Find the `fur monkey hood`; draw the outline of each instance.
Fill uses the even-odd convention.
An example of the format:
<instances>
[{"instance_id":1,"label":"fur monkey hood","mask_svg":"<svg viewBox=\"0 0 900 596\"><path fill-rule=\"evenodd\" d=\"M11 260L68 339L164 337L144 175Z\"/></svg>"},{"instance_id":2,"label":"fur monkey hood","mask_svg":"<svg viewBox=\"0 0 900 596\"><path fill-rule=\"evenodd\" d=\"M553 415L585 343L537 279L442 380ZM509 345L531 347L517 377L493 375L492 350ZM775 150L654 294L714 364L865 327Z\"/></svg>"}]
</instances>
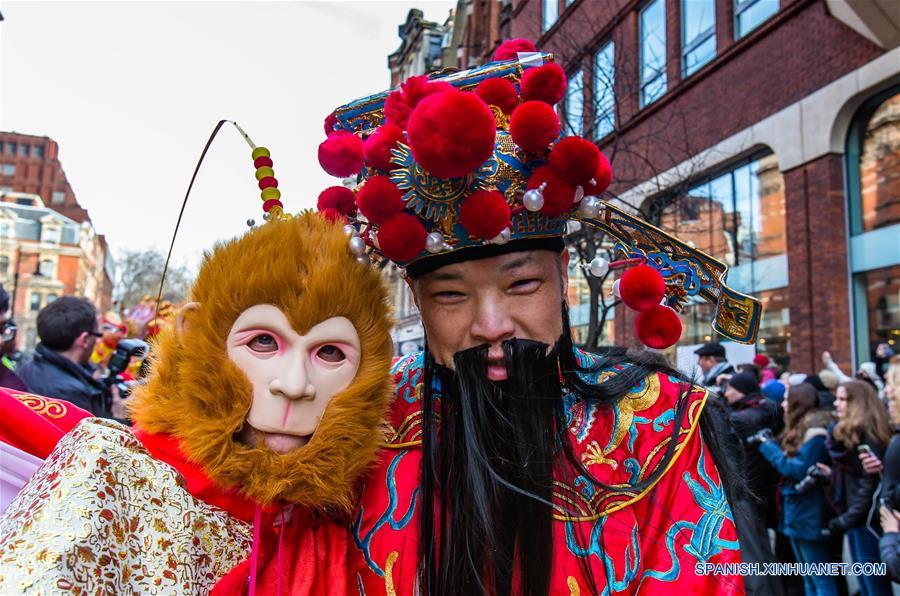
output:
<instances>
[{"instance_id":1,"label":"fur monkey hood","mask_svg":"<svg viewBox=\"0 0 900 596\"><path fill-rule=\"evenodd\" d=\"M393 390L389 374L392 351L387 288L378 270L357 262L348 249L348 239L341 225L330 223L312 212L291 219L268 223L207 253L190 295L199 307L186 311L183 329L169 328L157 341L151 375L130 401L134 424L143 431L176 437L185 456L224 489L234 488L262 505L284 500L309 507L345 511L351 509L354 486L375 456L384 439L382 422ZM300 335L327 318L342 316L352 321L361 341L361 356L358 371L350 386L333 397L307 446L281 456L263 445L252 447L239 443L234 436L242 429L252 401L252 386L244 374L226 355L226 338L235 320L244 310L258 304L271 304L281 309Z\"/></svg>"}]
</instances>

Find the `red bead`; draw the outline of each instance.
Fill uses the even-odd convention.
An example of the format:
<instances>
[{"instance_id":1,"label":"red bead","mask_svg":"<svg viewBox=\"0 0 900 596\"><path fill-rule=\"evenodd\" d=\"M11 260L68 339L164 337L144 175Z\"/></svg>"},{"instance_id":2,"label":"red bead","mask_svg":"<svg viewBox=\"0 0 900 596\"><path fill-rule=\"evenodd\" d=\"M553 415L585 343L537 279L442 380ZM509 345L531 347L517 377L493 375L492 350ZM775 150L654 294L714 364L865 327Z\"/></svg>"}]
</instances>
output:
<instances>
[{"instance_id":1,"label":"red bead","mask_svg":"<svg viewBox=\"0 0 900 596\"><path fill-rule=\"evenodd\" d=\"M258 169L258 168L263 167L272 167L273 163L272 159L268 156L260 156L254 160L254 167Z\"/></svg>"},{"instance_id":2,"label":"red bead","mask_svg":"<svg viewBox=\"0 0 900 596\"><path fill-rule=\"evenodd\" d=\"M264 212L268 213L273 207L283 207L283 205L278 199L272 199L264 202L263 207Z\"/></svg>"},{"instance_id":3,"label":"red bead","mask_svg":"<svg viewBox=\"0 0 900 596\"><path fill-rule=\"evenodd\" d=\"M276 178L272 177L265 177L258 181L260 182L258 184L260 190L270 187L278 187L278 182Z\"/></svg>"}]
</instances>

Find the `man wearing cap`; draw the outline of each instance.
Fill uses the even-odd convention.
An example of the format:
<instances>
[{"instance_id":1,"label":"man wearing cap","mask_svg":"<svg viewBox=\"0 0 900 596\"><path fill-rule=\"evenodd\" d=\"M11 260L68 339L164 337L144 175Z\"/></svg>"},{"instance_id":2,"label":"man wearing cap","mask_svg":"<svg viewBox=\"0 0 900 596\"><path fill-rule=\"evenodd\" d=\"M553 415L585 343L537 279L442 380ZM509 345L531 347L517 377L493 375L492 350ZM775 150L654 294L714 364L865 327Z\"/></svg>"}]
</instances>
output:
<instances>
[{"instance_id":1,"label":"man wearing cap","mask_svg":"<svg viewBox=\"0 0 900 596\"><path fill-rule=\"evenodd\" d=\"M656 362L628 357L623 349L598 356L573 347L566 300L569 257L562 240L568 219L577 215L590 226L606 224L636 249L621 252L645 268L618 289L625 303L639 311L636 334L643 342L661 347L678 341L681 324L666 297L660 264L638 249L634 234L663 234L599 201L611 175L608 163L590 141L558 138L561 130L552 105L563 97L566 76L556 64L516 60L516 52L535 47L521 40L504 44L494 59L507 61L447 78L452 82L413 78L396 91L344 105L326 120L327 139L318 150L321 166L334 176L358 175L361 184L355 191L333 187L320 194L318 208L333 218L345 218L351 250L391 261L403 270L421 315L427 338L425 351L402 358L395 365L396 398L389 410L387 444L363 489L351 528L359 557L353 570L362 594L578 594L686 589L690 593L743 593L741 576L707 573L705 565L763 559L764 546L754 540L743 485L724 452L740 448L728 442L727 421L710 395ZM666 235L666 248L683 244Z\"/></svg>"},{"instance_id":2,"label":"man wearing cap","mask_svg":"<svg viewBox=\"0 0 900 596\"><path fill-rule=\"evenodd\" d=\"M727 378L719 378L723 375L731 375L735 372L733 366L727 361L725 348L719 342L710 342L704 344L694 352L698 357L698 365L703 373L701 384L708 389L716 391L721 391L725 386L725 382Z\"/></svg>"}]
</instances>

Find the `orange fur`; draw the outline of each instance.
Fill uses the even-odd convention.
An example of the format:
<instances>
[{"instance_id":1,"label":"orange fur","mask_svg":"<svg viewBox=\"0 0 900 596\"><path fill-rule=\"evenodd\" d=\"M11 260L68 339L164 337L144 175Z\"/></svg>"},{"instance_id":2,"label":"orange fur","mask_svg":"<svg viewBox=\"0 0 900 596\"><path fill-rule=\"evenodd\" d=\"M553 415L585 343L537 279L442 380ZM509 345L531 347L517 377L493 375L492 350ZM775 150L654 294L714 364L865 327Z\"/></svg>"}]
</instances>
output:
<instances>
[{"instance_id":1,"label":"orange fur","mask_svg":"<svg viewBox=\"0 0 900 596\"><path fill-rule=\"evenodd\" d=\"M383 440L382 425L392 390L389 371L391 357L390 320L387 290L380 274L370 266L358 264L348 250L348 239L340 225L329 223L312 212L289 220L270 223L219 246L206 256L190 297L200 308L186 313L184 331L169 329L160 336L149 381L133 395L131 414L136 424L149 432L170 434L180 438L186 457L202 466L212 479L225 487L234 487L263 504L284 500L312 507L349 511L355 482L370 464ZM226 337L234 321L244 310L257 304L271 304L281 308L299 335L305 334L316 322L342 315L352 321L361 339L361 363L352 385L333 398L308 445L282 456L264 446L248 447L233 439L244 423L253 396L249 380L226 355Z\"/></svg>"}]
</instances>

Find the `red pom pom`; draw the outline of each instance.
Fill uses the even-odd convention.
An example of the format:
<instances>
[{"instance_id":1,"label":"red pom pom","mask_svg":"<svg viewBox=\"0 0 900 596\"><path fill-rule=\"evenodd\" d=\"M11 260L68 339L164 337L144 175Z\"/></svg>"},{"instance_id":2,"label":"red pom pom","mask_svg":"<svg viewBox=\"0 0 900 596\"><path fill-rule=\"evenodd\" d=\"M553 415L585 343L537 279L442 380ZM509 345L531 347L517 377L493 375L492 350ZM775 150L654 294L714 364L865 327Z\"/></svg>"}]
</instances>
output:
<instances>
[{"instance_id":1,"label":"red pom pom","mask_svg":"<svg viewBox=\"0 0 900 596\"><path fill-rule=\"evenodd\" d=\"M366 162L375 168L382 171L390 171L398 166L391 162L391 149L396 147L398 142L403 140L402 130L398 127L392 124L384 124L377 129L364 143L364 154Z\"/></svg>"},{"instance_id":2,"label":"red pom pom","mask_svg":"<svg viewBox=\"0 0 900 596\"><path fill-rule=\"evenodd\" d=\"M378 242L383 255L396 262L408 261L416 257L424 250L427 233L421 222L414 216L405 212L401 212L392 216L380 224L378 231Z\"/></svg>"},{"instance_id":3,"label":"red pom pom","mask_svg":"<svg viewBox=\"0 0 900 596\"><path fill-rule=\"evenodd\" d=\"M332 222L337 223L346 221L345 216L335 209L328 207L330 208L320 209L319 212L326 220Z\"/></svg>"},{"instance_id":4,"label":"red pom pom","mask_svg":"<svg viewBox=\"0 0 900 596\"><path fill-rule=\"evenodd\" d=\"M675 344L681 338L683 327L680 318L672 308L658 304L649 310L639 313L636 319L636 334L640 341L652 349L665 349Z\"/></svg>"},{"instance_id":5,"label":"red pom pom","mask_svg":"<svg viewBox=\"0 0 900 596\"><path fill-rule=\"evenodd\" d=\"M549 217L556 217L568 212L573 208L575 191L575 187L567 182L547 165L538 168L534 171L527 184L527 189L537 188L546 183L542 192L544 199L544 204L540 212Z\"/></svg>"},{"instance_id":6,"label":"red pom pom","mask_svg":"<svg viewBox=\"0 0 900 596\"><path fill-rule=\"evenodd\" d=\"M474 192L464 200L460 208L459 221L465 228L470 236L487 240L495 238L505 227L509 225L511 212L503 194L496 190L486 191L482 190Z\"/></svg>"},{"instance_id":7,"label":"red pom pom","mask_svg":"<svg viewBox=\"0 0 900 596\"><path fill-rule=\"evenodd\" d=\"M493 61L500 61L513 60L517 59L520 52L526 53L537 51L535 46L530 40L518 38L504 41L495 51L493 57Z\"/></svg>"},{"instance_id":8,"label":"red pom pom","mask_svg":"<svg viewBox=\"0 0 900 596\"><path fill-rule=\"evenodd\" d=\"M549 164L558 174L571 184L578 186L586 185L596 175L600 162L600 151L593 143L580 137L572 136L560 140L551 151L549 158Z\"/></svg>"},{"instance_id":9,"label":"red pom pom","mask_svg":"<svg viewBox=\"0 0 900 596\"><path fill-rule=\"evenodd\" d=\"M639 311L647 311L660 304L665 294L665 282L658 270L646 264L642 264L629 269L622 275L619 285L619 292L623 302L632 309Z\"/></svg>"},{"instance_id":10,"label":"red pom pom","mask_svg":"<svg viewBox=\"0 0 900 596\"><path fill-rule=\"evenodd\" d=\"M598 196L608 188L612 180L612 168L607 158L600 152L599 159L599 164L597 170L593 176L594 184L588 183L584 185L584 191L585 195L591 195Z\"/></svg>"},{"instance_id":11,"label":"red pom pom","mask_svg":"<svg viewBox=\"0 0 900 596\"><path fill-rule=\"evenodd\" d=\"M343 215L351 215L356 209L356 205L354 193L348 188L341 186L332 186L322 191L318 196L317 207L319 211L323 211L327 209L332 209Z\"/></svg>"},{"instance_id":12,"label":"red pom pom","mask_svg":"<svg viewBox=\"0 0 900 596\"><path fill-rule=\"evenodd\" d=\"M254 160L254 167L258 169L262 167L273 167L273 162L270 157L266 156L260 156Z\"/></svg>"},{"instance_id":13,"label":"red pom pom","mask_svg":"<svg viewBox=\"0 0 900 596\"><path fill-rule=\"evenodd\" d=\"M357 192L356 203L364 216L372 223L381 223L392 216L402 211L405 205L401 192L393 182L386 176L374 176L369 178Z\"/></svg>"},{"instance_id":14,"label":"red pom pom","mask_svg":"<svg viewBox=\"0 0 900 596\"><path fill-rule=\"evenodd\" d=\"M320 165L328 174L338 177L350 176L359 172L363 164L363 141L356 135L347 131L336 131L318 146L318 157Z\"/></svg>"},{"instance_id":15,"label":"red pom pom","mask_svg":"<svg viewBox=\"0 0 900 596\"><path fill-rule=\"evenodd\" d=\"M504 113L509 114L514 110L518 103L518 93L513 83L504 78L490 78L484 80L476 87L475 92L486 104L496 106L501 109Z\"/></svg>"},{"instance_id":16,"label":"red pom pom","mask_svg":"<svg viewBox=\"0 0 900 596\"><path fill-rule=\"evenodd\" d=\"M477 95L453 90L431 95L422 100L410 116L407 132L408 142L417 163L428 172L439 178L453 178L465 176L483 164L493 153L496 134L496 123L490 109Z\"/></svg>"},{"instance_id":17,"label":"red pom pom","mask_svg":"<svg viewBox=\"0 0 900 596\"><path fill-rule=\"evenodd\" d=\"M539 67L525 69L521 79L520 86L523 98L527 101L534 100L542 101L549 104L554 105L561 101L565 95L567 83L566 76L561 66L555 63L548 63Z\"/></svg>"},{"instance_id":18,"label":"red pom pom","mask_svg":"<svg viewBox=\"0 0 900 596\"><path fill-rule=\"evenodd\" d=\"M384 106L385 116L385 123L397 125L402 131L408 127L408 120L412 111L422 99L432 94L455 89L447 82L430 82L427 76L422 76L411 77L401 85L401 89L393 92L386 98Z\"/></svg>"},{"instance_id":19,"label":"red pom pom","mask_svg":"<svg viewBox=\"0 0 900 596\"><path fill-rule=\"evenodd\" d=\"M536 152L545 150L549 144L559 136L560 128L559 118L553 108L544 102L532 101L519 105L513 112L510 119L510 134L513 140L518 146L527 151Z\"/></svg>"},{"instance_id":20,"label":"red pom pom","mask_svg":"<svg viewBox=\"0 0 900 596\"><path fill-rule=\"evenodd\" d=\"M325 119L324 124L324 130L327 138L336 131L335 126L338 122L338 121L334 113L330 113Z\"/></svg>"},{"instance_id":21,"label":"red pom pom","mask_svg":"<svg viewBox=\"0 0 900 596\"><path fill-rule=\"evenodd\" d=\"M276 178L269 176L263 178L259 180L258 185L261 191L265 189L269 187L273 187L278 188L278 182Z\"/></svg>"}]
</instances>

